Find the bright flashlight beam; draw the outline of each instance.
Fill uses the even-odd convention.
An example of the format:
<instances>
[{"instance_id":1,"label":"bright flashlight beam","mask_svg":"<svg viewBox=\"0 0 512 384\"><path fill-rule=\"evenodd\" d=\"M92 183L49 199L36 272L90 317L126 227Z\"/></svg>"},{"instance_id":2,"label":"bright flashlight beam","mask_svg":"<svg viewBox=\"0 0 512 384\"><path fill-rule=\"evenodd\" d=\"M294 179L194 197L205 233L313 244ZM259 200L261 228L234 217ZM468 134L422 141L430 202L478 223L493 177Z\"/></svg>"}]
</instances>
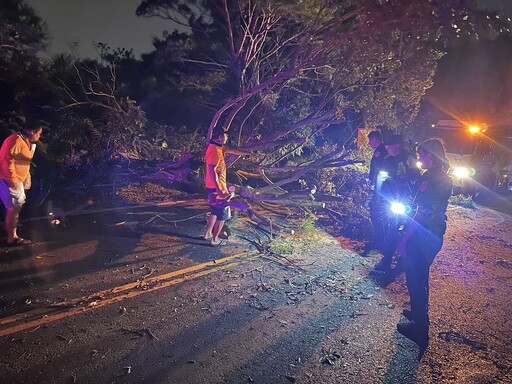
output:
<instances>
[{"instance_id":1,"label":"bright flashlight beam","mask_svg":"<svg viewBox=\"0 0 512 384\"><path fill-rule=\"evenodd\" d=\"M391 212L395 214L402 215L406 213L406 206L402 203L398 202L394 202L392 203L391 204Z\"/></svg>"}]
</instances>

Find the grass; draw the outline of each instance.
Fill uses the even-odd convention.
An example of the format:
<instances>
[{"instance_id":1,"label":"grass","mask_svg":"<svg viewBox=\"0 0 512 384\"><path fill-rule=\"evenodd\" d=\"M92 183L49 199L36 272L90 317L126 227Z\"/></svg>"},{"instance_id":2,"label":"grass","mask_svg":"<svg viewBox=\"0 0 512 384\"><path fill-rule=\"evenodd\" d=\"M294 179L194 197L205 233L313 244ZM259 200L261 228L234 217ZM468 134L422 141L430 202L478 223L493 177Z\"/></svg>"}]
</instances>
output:
<instances>
[{"instance_id":1,"label":"grass","mask_svg":"<svg viewBox=\"0 0 512 384\"><path fill-rule=\"evenodd\" d=\"M452 195L449 200L449 203L453 205L461 206L467 208L475 209L474 201L473 200L472 196L462 195L464 194L460 194L458 195Z\"/></svg>"},{"instance_id":2,"label":"grass","mask_svg":"<svg viewBox=\"0 0 512 384\"><path fill-rule=\"evenodd\" d=\"M300 249L301 255L311 251L313 246L321 237L320 231L316 227L317 217L310 212L307 217L300 222L299 229L294 235L285 234L281 235L271 241L270 246L270 250L275 253L283 255L288 255L293 254L296 249Z\"/></svg>"}]
</instances>

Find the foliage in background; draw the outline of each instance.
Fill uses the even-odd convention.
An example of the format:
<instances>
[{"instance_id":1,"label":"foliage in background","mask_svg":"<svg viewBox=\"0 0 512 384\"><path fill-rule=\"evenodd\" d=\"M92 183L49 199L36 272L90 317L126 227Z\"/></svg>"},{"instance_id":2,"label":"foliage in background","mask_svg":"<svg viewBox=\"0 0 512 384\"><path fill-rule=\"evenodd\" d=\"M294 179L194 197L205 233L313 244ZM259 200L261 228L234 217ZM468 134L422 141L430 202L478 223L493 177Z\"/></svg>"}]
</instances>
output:
<instances>
[{"instance_id":1,"label":"foliage in background","mask_svg":"<svg viewBox=\"0 0 512 384\"><path fill-rule=\"evenodd\" d=\"M449 200L449 203L453 205L461 206L466 208L475 209L474 201L472 197L467 195L460 194L458 195L452 195Z\"/></svg>"},{"instance_id":2,"label":"foliage in background","mask_svg":"<svg viewBox=\"0 0 512 384\"><path fill-rule=\"evenodd\" d=\"M2 117L13 117L25 105L42 106L51 111L51 132L45 135L48 139L48 156L57 163L98 175L97 169L107 163L139 159L147 160L180 158L185 152L202 153L204 147L200 142L214 126L220 125L228 129L233 144L252 150L260 150L266 155L262 164L270 184L283 175L269 170L280 168L299 177L289 179L290 184L301 178L318 186L322 192L347 199L347 204L358 204L353 185L359 185L364 166L354 166L344 171L339 169L356 158L345 150L353 148L352 139L359 122L371 126L383 125L396 130L406 130L417 112L420 99L431 85L438 61L452 42L484 37L493 29L499 34L505 20L488 17L467 0L452 0L444 2L414 1L347 0L335 2L320 0L289 1L285 0L143 0L136 11L140 17L160 17L185 26L186 32L170 31L154 41L154 51L135 60L132 50L97 43L100 60L83 60L67 55L59 55L43 66L34 54L45 45L44 24L22 0L5 0L0 7L0 69ZM314 163L321 158L330 158L326 163ZM331 167L335 159L339 166Z\"/></svg>"},{"instance_id":3,"label":"foliage in background","mask_svg":"<svg viewBox=\"0 0 512 384\"><path fill-rule=\"evenodd\" d=\"M3 0L0 4L0 121L14 120L14 116L26 116L31 113L35 104L45 103L40 97L42 88L44 88L45 68L36 54L44 49L46 38L46 24L35 13L33 9L21 0Z\"/></svg>"},{"instance_id":4,"label":"foliage in background","mask_svg":"<svg viewBox=\"0 0 512 384\"><path fill-rule=\"evenodd\" d=\"M494 28L498 20L490 20L468 0L454 0L443 2L398 0L390 1L363 0L334 2L309 0L299 2L232 0L219 1L195 0L143 0L137 10L137 14L144 17L159 17L186 26L190 34L171 34L158 41L159 59L168 63L168 79L184 78L191 95L203 94L201 99L189 98L189 104L211 109L209 132L216 126L222 126L246 149L266 151L264 165L267 169L299 164L296 157L316 155L315 148L318 142L328 140L322 133L330 127L348 125L349 116L360 115L369 126L385 125L396 130L405 130L417 114L421 98L432 83L438 60L443 56L447 44L456 39L478 38ZM214 75L216 80L209 89L204 87L205 79ZM269 169L267 177L271 181L274 177Z\"/></svg>"}]
</instances>

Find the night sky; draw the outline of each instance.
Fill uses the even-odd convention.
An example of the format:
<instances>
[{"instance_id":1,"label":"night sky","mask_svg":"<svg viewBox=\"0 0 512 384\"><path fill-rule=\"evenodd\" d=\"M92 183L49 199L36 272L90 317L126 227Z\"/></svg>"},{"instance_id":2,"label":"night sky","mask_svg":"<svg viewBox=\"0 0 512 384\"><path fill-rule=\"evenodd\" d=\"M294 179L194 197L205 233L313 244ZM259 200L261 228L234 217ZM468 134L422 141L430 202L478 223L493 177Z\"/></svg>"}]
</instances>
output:
<instances>
[{"instance_id":1,"label":"night sky","mask_svg":"<svg viewBox=\"0 0 512 384\"><path fill-rule=\"evenodd\" d=\"M160 37L163 30L171 30L173 26L171 22L156 18L140 18L135 15L135 11L141 0L26 0L47 23L49 31L49 41L48 50L50 54L68 52L73 43L78 42L78 54L82 57L97 58L97 53L92 45L93 41L106 43L115 48L119 47L132 48L136 56L152 50L152 36ZM480 5L492 10L498 11L505 16L512 16L512 0L476 0Z\"/></svg>"},{"instance_id":2,"label":"night sky","mask_svg":"<svg viewBox=\"0 0 512 384\"><path fill-rule=\"evenodd\" d=\"M78 51L80 57L96 58L97 54L91 42L104 42L114 48L118 47L133 48L136 56L152 50L152 40L154 36L161 37L163 30L171 30L171 22L156 18L144 18L135 16L135 11L141 0L26 0L32 6L48 25L49 39L48 50L50 54L69 52L71 45L75 42L79 42Z\"/></svg>"}]
</instances>

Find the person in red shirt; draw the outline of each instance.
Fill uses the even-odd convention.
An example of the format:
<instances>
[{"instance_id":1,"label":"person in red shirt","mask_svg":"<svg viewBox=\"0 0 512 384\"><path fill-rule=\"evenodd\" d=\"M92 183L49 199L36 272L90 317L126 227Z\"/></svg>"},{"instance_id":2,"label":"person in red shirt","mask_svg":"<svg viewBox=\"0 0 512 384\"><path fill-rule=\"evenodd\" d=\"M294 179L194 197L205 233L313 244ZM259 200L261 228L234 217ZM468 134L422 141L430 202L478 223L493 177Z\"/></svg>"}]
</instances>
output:
<instances>
[{"instance_id":1,"label":"person in red shirt","mask_svg":"<svg viewBox=\"0 0 512 384\"><path fill-rule=\"evenodd\" d=\"M22 131L11 135L5 139L0 149L0 198L6 209L6 216L5 220L7 235L7 245L29 245L31 242L18 236L17 231L18 218L22 207L26 199L25 190L31 189L31 184L30 165L35 152L36 142L41 138L43 127L39 124L34 123L30 124L26 124Z\"/></svg>"},{"instance_id":2,"label":"person in red shirt","mask_svg":"<svg viewBox=\"0 0 512 384\"><path fill-rule=\"evenodd\" d=\"M206 232L204 236L204 240L210 240L210 244L214 246L222 243L219 237L225 222L231 218L229 200L234 197L234 192L228 191L226 179L227 171L225 160L225 154L229 153L242 156L247 155L258 158L258 155L235 148L226 147L228 136L222 127L217 127L212 131L212 136L206 151L206 187L208 195L208 202L210 209L210 215L207 224Z\"/></svg>"}]
</instances>

